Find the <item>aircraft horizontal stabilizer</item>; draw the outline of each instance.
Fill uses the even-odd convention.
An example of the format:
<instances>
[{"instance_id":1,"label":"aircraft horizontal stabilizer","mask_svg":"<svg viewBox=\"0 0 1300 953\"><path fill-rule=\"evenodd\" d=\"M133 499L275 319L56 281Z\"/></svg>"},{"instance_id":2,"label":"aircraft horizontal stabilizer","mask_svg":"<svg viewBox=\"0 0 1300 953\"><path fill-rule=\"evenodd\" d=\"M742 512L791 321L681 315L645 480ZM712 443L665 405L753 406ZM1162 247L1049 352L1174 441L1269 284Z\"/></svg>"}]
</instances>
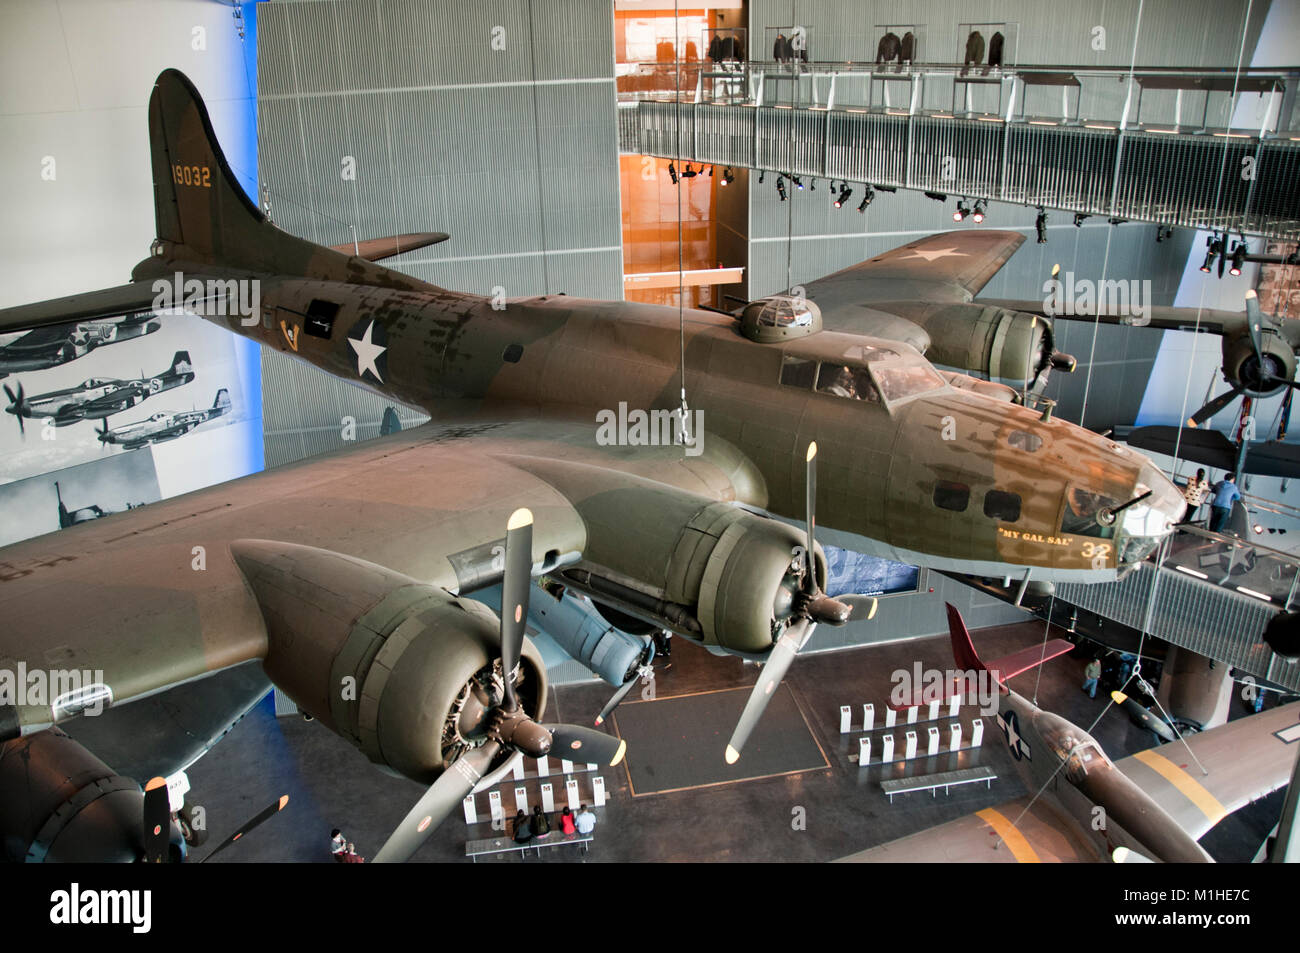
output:
<instances>
[{"instance_id":1,"label":"aircraft horizontal stabilizer","mask_svg":"<svg viewBox=\"0 0 1300 953\"><path fill-rule=\"evenodd\" d=\"M419 232L364 240L355 244L349 243L331 246L333 250L345 254L354 254L361 258L373 262L389 258L448 240L449 235L441 232Z\"/></svg>"},{"instance_id":2,"label":"aircraft horizontal stabilizer","mask_svg":"<svg viewBox=\"0 0 1300 953\"><path fill-rule=\"evenodd\" d=\"M1073 644L1063 639L1050 640L1041 645L1028 647L1006 656L986 662L980 659L960 612L950 604L946 604L954 658L959 669L966 671L991 671L1000 682L1030 670L1073 649Z\"/></svg>"},{"instance_id":3,"label":"aircraft horizontal stabilizer","mask_svg":"<svg viewBox=\"0 0 1300 953\"><path fill-rule=\"evenodd\" d=\"M118 286L0 310L0 333L33 329L75 321L107 318L151 311L156 296L151 282L141 281Z\"/></svg>"}]
</instances>

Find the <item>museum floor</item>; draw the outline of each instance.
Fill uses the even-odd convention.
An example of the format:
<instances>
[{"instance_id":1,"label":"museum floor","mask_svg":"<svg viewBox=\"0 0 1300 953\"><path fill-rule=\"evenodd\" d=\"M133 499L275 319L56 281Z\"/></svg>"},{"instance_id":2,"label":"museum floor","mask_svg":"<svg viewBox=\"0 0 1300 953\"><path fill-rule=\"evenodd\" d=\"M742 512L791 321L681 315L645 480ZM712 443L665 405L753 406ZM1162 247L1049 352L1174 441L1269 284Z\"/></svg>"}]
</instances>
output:
<instances>
[{"instance_id":1,"label":"museum floor","mask_svg":"<svg viewBox=\"0 0 1300 953\"><path fill-rule=\"evenodd\" d=\"M610 800L598 813L595 842L587 855L568 845L522 862L828 861L1026 794L993 720L985 718L985 745L961 763L988 765L999 775L989 791L981 784L953 790L950 795L911 794L889 802L878 783L886 767L857 768L858 732L839 734L839 706L854 705L853 727L861 727L861 704L872 702L881 720L895 670L912 668L913 661L944 669L952 666L947 637L806 656L796 661L787 679L791 703L777 716L783 730L799 736L802 748L771 751L769 777L682 788L668 779L650 786L666 793L646 793L646 779L655 776L650 760L708 784L714 765L682 766L662 762L671 745L715 751L720 764L727 733L715 739L707 717L715 692L719 706L755 682L758 668L734 658L719 658L676 638L669 670L658 659L655 701L640 701L635 691L620 710L628 727L666 699L680 699L680 704L662 707L664 731L648 752L629 745L626 766L602 771ZM187 801L205 806L211 833L220 838L282 793L291 795L286 810L214 862L328 862L329 830L339 826L364 857L372 857L422 792L417 784L380 773L361 753L322 726L294 716L276 719L268 698L188 773L193 788ZM1220 861L1249 861L1279 815L1282 791L1223 821L1202 843ZM1087 728L1106 706L1101 692L1095 701L1079 690L1084 660L1070 654L1046 665L1038 688L1039 703ZM413 858L418 862L465 862L465 841L493 835L489 824L468 827L457 811ZM553 688L547 718L588 724L612 691L602 682ZM1112 705L1092 732L1113 759L1150 746L1149 738ZM976 645L986 659L1041 641L1042 624L1028 623L975 632ZM947 755L917 761L908 771L917 774L948 769ZM1037 676L1033 671L1013 680L1013 688L1032 697ZM500 784L507 813L513 813L515 781ZM514 853L485 858L481 862L521 863ZM590 791L590 779L578 774L584 799ZM971 707L961 718L968 728L977 712ZM529 780L530 802L537 799L537 780ZM486 816L486 796L478 795L480 816ZM937 723L947 743L947 717ZM918 729L924 748L927 724Z\"/></svg>"}]
</instances>

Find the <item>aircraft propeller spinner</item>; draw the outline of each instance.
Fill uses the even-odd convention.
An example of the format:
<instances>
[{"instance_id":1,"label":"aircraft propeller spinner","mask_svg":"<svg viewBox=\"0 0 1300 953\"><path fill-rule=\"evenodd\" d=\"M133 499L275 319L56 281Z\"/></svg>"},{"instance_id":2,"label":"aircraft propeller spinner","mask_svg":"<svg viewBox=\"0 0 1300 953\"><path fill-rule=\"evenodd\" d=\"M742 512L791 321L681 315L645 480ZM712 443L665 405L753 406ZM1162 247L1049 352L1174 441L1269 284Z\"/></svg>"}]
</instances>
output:
<instances>
[{"instance_id":1,"label":"aircraft propeller spinner","mask_svg":"<svg viewBox=\"0 0 1300 953\"><path fill-rule=\"evenodd\" d=\"M818 623L840 626L851 620L871 619L876 612L877 599L854 594L832 599L821 590L816 579L815 509L817 444L811 441L806 454L806 509L807 539L802 555L804 563L802 584L794 600L794 611L787 620L784 632L771 650L725 751L725 761L731 765L738 760L743 747L793 660L807 642Z\"/></svg>"},{"instance_id":2,"label":"aircraft propeller spinner","mask_svg":"<svg viewBox=\"0 0 1300 953\"><path fill-rule=\"evenodd\" d=\"M500 624L503 692L479 697L487 710L487 740L450 763L403 819L376 856L375 863L399 863L409 859L439 824L469 795L503 749L539 758L557 749L569 760L617 765L625 754L627 742L591 728L564 724L539 725L520 706L513 685L523 643L531 584L533 515L527 508L517 509L508 520Z\"/></svg>"}]
</instances>

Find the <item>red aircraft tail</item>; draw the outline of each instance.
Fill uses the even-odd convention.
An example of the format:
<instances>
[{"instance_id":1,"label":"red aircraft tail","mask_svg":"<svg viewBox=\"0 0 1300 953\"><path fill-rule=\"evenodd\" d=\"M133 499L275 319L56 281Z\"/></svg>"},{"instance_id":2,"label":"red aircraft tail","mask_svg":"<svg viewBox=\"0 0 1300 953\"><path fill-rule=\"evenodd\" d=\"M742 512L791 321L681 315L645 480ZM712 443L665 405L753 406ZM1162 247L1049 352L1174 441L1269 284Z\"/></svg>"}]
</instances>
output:
<instances>
[{"instance_id":1,"label":"red aircraft tail","mask_svg":"<svg viewBox=\"0 0 1300 953\"><path fill-rule=\"evenodd\" d=\"M950 604L946 604L953 654L958 668L964 671L989 671L999 683L1004 683L1014 676L1033 669L1049 660L1071 651L1074 645L1065 639L1055 639L1036 646L1030 646L1011 654L986 663L981 660L974 646L969 632L959 611Z\"/></svg>"}]
</instances>

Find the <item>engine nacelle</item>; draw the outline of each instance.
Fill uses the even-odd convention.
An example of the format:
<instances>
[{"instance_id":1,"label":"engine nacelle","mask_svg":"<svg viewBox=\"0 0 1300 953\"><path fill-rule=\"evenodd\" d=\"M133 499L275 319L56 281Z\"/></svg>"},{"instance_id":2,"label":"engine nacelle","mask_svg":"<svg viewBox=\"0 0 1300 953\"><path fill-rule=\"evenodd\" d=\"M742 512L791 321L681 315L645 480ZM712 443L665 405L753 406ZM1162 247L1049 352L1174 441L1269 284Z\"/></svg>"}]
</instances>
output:
<instances>
[{"instance_id":1,"label":"engine nacelle","mask_svg":"<svg viewBox=\"0 0 1300 953\"><path fill-rule=\"evenodd\" d=\"M1039 316L976 303L943 305L911 318L927 330L932 343L925 356L934 364L963 369L1016 388L1032 384L1042 370L1049 366L1054 349L1053 333L1049 323Z\"/></svg>"},{"instance_id":2,"label":"engine nacelle","mask_svg":"<svg viewBox=\"0 0 1300 953\"><path fill-rule=\"evenodd\" d=\"M1260 361L1256 355L1249 335L1243 334L1233 337L1224 336L1222 343L1223 371L1230 383L1244 385L1246 394L1255 397L1267 397L1277 393L1286 386L1280 381L1266 381L1261 373ZM1261 350L1267 375L1285 380L1293 380L1296 370L1296 357L1290 345L1276 334L1262 333Z\"/></svg>"},{"instance_id":3,"label":"engine nacelle","mask_svg":"<svg viewBox=\"0 0 1300 953\"><path fill-rule=\"evenodd\" d=\"M778 623L791 615L806 538L801 530L718 501L702 505L695 498L667 496L659 500L653 517L628 527L626 510L621 511L623 533L591 533L589 548L578 568L563 571L564 579L596 600L655 623L687 637L737 653L761 655L772 648ZM818 584L825 586L827 561L819 546L815 561Z\"/></svg>"},{"instance_id":4,"label":"engine nacelle","mask_svg":"<svg viewBox=\"0 0 1300 953\"><path fill-rule=\"evenodd\" d=\"M56 726L0 745L0 839L3 843L3 860L10 862L135 862L143 856L143 791L135 781L115 774L110 768ZM174 850L181 851L179 831L173 830Z\"/></svg>"},{"instance_id":5,"label":"engine nacelle","mask_svg":"<svg viewBox=\"0 0 1300 953\"><path fill-rule=\"evenodd\" d=\"M500 655L499 618L482 603L458 597L377 565L325 550L272 541L238 540L230 548L257 598L267 626L268 650L263 664L270 679L305 711L358 747L371 761L422 784L430 784L464 749L482 741L471 686L476 677L489 672ZM540 721L546 700L546 669L536 648L525 639L516 693L526 713Z\"/></svg>"}]
</instances>

